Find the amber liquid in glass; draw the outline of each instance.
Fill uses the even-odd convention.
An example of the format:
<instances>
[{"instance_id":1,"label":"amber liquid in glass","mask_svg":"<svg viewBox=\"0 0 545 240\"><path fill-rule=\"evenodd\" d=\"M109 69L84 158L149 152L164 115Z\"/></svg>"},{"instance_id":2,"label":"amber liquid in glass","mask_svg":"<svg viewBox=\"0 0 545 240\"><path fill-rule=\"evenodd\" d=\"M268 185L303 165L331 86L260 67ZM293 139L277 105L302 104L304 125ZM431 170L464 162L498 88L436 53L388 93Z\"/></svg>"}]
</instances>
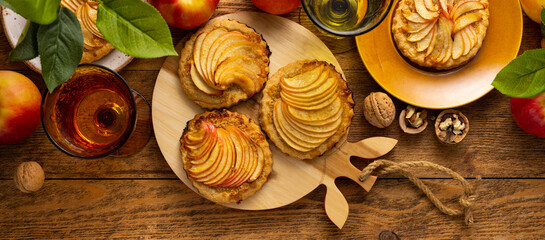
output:
<instances>
[{"instance_id":1,"label":"amber liquid in glass","mask_svg":"<svg viewBox=\"0 0 545 240\"><path fill-rule=\"evenodd\" d=\"M79 69L70 80L49 95L47 101L55 102L51 121L58 130L58 137L64 137L66 146L59 146L74 155L92 156L105 154L114 150L122 144L128 138L134 126L135 116L135 109L132 93L126 84L115 75L110 72L95 67L87 69ZM55 138L55 133L50 133L51 137Z\"/></svg>"},{"instance_id":2,"label":"amber liquid in glass","mask_svg":"<svg viewBox=\"0 0 545 240\"><path fill-rule=\"evenodd\" d=\"M349 31L356 27L362 20L365 15L366 10L367 6L367 0L324 0L320 1L315 1L314 5L316 16L320 21L329 28L340 31Z\"/></svg>"}]
</instances>

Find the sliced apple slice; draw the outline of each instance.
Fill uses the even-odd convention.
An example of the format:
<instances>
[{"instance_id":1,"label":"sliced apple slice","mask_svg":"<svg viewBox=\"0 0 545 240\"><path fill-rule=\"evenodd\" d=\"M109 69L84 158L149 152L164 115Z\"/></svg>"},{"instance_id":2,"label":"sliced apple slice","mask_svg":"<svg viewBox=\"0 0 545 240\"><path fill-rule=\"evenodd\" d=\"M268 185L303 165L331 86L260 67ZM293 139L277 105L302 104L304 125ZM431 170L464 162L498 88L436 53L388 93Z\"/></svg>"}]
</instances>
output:
<instances>
[{"instance_id":1,"label":"sliced apple slice","mask_svg":"<svg viewBox=\"0 0 545 240\"><path fill-rule=\"evenodd\" d=\"M421 52L429 48L433 38L436 33L435 31L436 29L434 26L431 31L421 40L417 42L417 51L420 52Z\"/></svg>"},{"instance_id":2,"label":"sliced apple slice","mask_svg":"<svg viewBox=\"0 0 545 240\"><path fill-rule=\"evenodd\" d=\"M416 42L421 40L426 37L436 24L436 20L435 20L429 24L423 29L418 32L414 33L411 33L407 39L410 42Z\"/></svg>"},{"instance_id":3,"label":"sliced apple slice","mask_svg":"<svg viewBox=\"0 0 545 240\"><path fill-rule=\"evenodd\" d=\"M225 127L225 128L229 133L232 140L235 152L235 163L233 167L233 170L226 179L221 182L218 186L223 187L229 186L229 184L233 182L236 178L238 178L241 173L244 169L243 167L249 159L247 159L248 155L246 152L249 147L246 142L242 139L242 135L244 134L241 130L236 127L230 125Z\"/></svg>"},{"instance_id":4,"label":"sliced apple slice","mask_svg":"<svg viewBox=\"0 0 545 240\"><path fill-rule=\"evenodd\" d=\"M469 37L470 35L470 40L472 40L472 44L471 46L472 48L476 45L478 41L478 37L474 28L473 25L470 25L466 27L468 32Z\"/></svg>"},{"instance_id":5,"label":"sliced apple slice","mask_svg":"<svg viewBox=\"0 0 545 240\"><path fill-rule=\"evenodd\" d=\"M439 4L442 10L442 12L446 14L450 12L449 11L447 0L439 0Z\"/></svg>"},{"instance_id":6,"label":"sliced apple slice","mask_svg":"<svg viewBox=\"0 0 545 240\"><path fill-rule=\"evenodd\" d=\"M202 66L201 63L201 52L202 44L204 39L208 33L207 31L201 33L196 37L193 48L193 64L195 67L195 68L199 75L203 72ZM204 82L204 79L202 79L202 75L201 74L201 78Z\"/></svg>"},{"instance_id":7,"label":"sliced apple slice","mask_svg":"<svg viewBox=\"0 0 545 240\"><path fill-rule=\"evenodd\" d=\"M433 52L429 55L430 59L434 62L439 62L441 57L443 53L443 46L445 43L445 37L447 33L446 34L446 29L444 25L439 22L439 24L437 24L437 28L438 34L436 34L437 38L435 42L434 48Z\"/></svg>"},{"instance_id":8,"label":"sliced apple slice","mask_svg":"<svg viewBox=\"0 0 545 240\"><path fill-rule=\"evenodd\" d=\"M282 84L281 85L281 92L296 99L299 98L306 103L315 101L320 100L324 97L328 95L328 92L330 92L337 88L337 80L334 78L329 78L329 75L327 71L324 71L324 73L320 75L318 79L311 83L309 83L309 87L305 88L302 88L294 90Z\"/></svg>"},{"instance_id":9,"label":"sliced apple slice","mask_svg":"<svg viewBox=\"0 0 545 240\"><path fill-rule=\"evenodd\" d=\"M208 85L212 86L213 84L213 79L207 78L205 72L207 68L207 58L210 51L213 43L218 37L227 32L227 30L223 28L216 28L208 33L203 40L202 43L200 50L200 58L201 72L199 72L205 81L211 83ZM198 64L197 62L194 64Z\"/></svg>"},{"instance_id":10,"label":"sliced apple slice","mask_svg":"<svg viewBox=\"0 0 545 240\"><path fill-rule=\"evenodd\" d=\"M440 34L437 25L434 25L432 38L428 48L427 49L426 54L425 56L427 57L432 53L435 48L437 40L437 36Z\"/></svg>"},{"instance_id":11,"label":"sliced apple slice","mask_svg":"<svg viewBox=\"0 0 545 240\"><path fill-rule=\"evenodd\" d=\"M295 98L286 96L281 93L282 100L289 106L299 109L309 111L314 111L322 109L327 107L337 100L338 96L335 95L337 95L336 88L334 91L330 91L324 98L311 102L306 102L300 98Z\"/></svg>"},{"instance_id":12,"label":"sliced apple slice","mask_svg":"<svg viewBox=\"0 0 545 240\"><path fill-rule=\"evenodd\" d=\"M281 83L284 88L288 88L295 89L292 91L297 91L297 89L305 88L310 85L318 79L321 75L323 71L324 67L324 65L318 65L320 66L313 69L297 75L291 78L283 78L283 80Z\"/></svg>"},{"instance_id":13,"label":"sliced apple slice","mask_svg":"<svg viewBox=\"0 0 545 240\"><path fill-rule=\"evenodd\" d=\"M432 12L435 12L439 10L438 6L435 4L433 0L424 0L424 3L427 9Z\"/></svg>"},{"instance_id":14,"label":"sliced apple slice","mask_svg":"<svg viewBox=\"0 0 545 240\"><path fill-rule=\"evenodd\" d=\"M204 70L205 76L205 78L212 79L214 75L213 74L212 69L213 69L212 65L214 57L215 52L217 51L218 47L220 48L233 41L249 41L249 39L241 33L239 32L225 32L217 38L216 39L212 44L209 51L208 50L208 54L206 57L206 69Z\"/></svg>"},{"instance_id":15,"label":"sliced apple slice","mask_svg":"<svg viewBox=\"0 0 545 240\"><path fill-rule=\"evenodd\" d=\"M215 171L215 170L218 166L219 160L222 156L223 152L221 146L220 148L220 144L216 144L206 159L203 164L197 165L193 165L188 169L188 173L190 177L194 178L199 181L201 179L207 177ZM223 141L218 138L218 142Z\"/></svg>"},{"instance_id":16,"label":"sliced apple slice","mask_svg":"<svg viewBox=\"0 0 545 240\"><path fill-rule=\"evenodd\" d=\"M445 39L444 41L442 53L443 53L442 57L439 58L440 63L444 63L448 61L451 57L452 53L452 36L451 38L452 23L445 15L441 14L441 16L439 20L443 25L445 29L443 37Z\"/></svg>"},{"instance_id":17,"label":"sliced apple slice","mask_svg":"<svg viewBox=\"0 0 545 240\"><path fill-rule=\"evenodd\" d=\"M425 28L429 26L433 22L417 23L409 22L407 23L408 27L407 32L410 33L416 33L423 30Z\"/></svg>"},{"instance_id":18,"label":"sliced apple slice","mask_svg":"<svg viewBox=\"0 0 545 240\"><path fill-rule=\"evenodd\" d=\"M425 4L424 0L414 0L415 9L420 16L425 19L430 20L434 19L439 16L439 12L437 11L431 11L427 9Z\"/></svg>"},{"instance_id":19,"label":"sliced apple slice","mask_svg":"<svg viewBox=\"0 0 545 240\"><path fill-rule=\"evenodd\" d=\"M342 103L340 98L336 98L333 103L324 108L318 110L310 111L305 110L292 107L288 105L287 108L289 113L295 118L301 121L312 122L320 122L332 118L342 107Z\"/></svg>"},{"instance_id":20,"label":"sliced apple slice","mask_svg":"<svg viewBox=\"0 0 545 240\"><path fill-rule=\"evenodd\" d=\"M234 84L239 86L243 91L249 95L253 94L259 90L261 86L261 84L256 74L252 71L244 67L240 66L234 66L225 69L221 74L217 75L216 79L217 83L217 86L221 86L226 88Z\"/></svg>"},{"instance_id":21,"label":"sliced apple slice","mask_svg":"<svg viewBox=\"0 0 545 240\"><path fill-rule=\"evenodd\" d=\"M455 25L453 31L454 34L463 29L469 25L480 20L482 17L483 16L479 13L473 12L474 13L470 13L466 14L455 20Z\"/></svg>"},{"instance_id":22,"label":"sliced apple slice","mask_svg":"<svg viewBox=\"0 0 545 240\"><path fill-rule=\"evenodd\" d=\"M281 109L282 101L277 101L275 104L273 112L273 121L275 125L275 127L281 138L291 147L301 152L307 152L315 148L315 146L310 145L303 142L295 138L293 138L293 134L288 134L287 128L286 130L285 125L280 122L282 111L281 113Z\"/></svg>"},{"instance_id":23,"label":"sliced apple slice","mask_svg":"<svg viewBox=\"0 0 545 240\"><path fill-rule=\"evenodd\" d=\"M197 72L196 68L197 68L195 64L193 63L190 68L190 75L193 82L196 87L203 92L210 95L221 95L223 91L216 89L215 89L208 85L208 83L204 81L200 74Z\"/></svg>"},{"instance_id":24,"label":"sliced apple slice","mask_svg":"<svg viewBox=\"0 0 545 240\"><path fill-rule=\"evenodd\" d=\"M465 44L460 31L454 35L454 37L452 51L452 57L454 60L459 59L462 55L464 51L465 46L463 45Z\"/></svg>"},{"instance_id":25,"label":"sliced apple slice","mask_svg":"<svg viewBox=\"0 0 545 240\"><path fill-rule=\"evenodd\" d=\"M287 121L287 117L283 115L280 104L276 104L275 106L278 114L278 122L282 127L285 131L286 135L291 139L297 142L302 145L307 146L314 149L330 137L332 135L328 135L319 137L314 137L304 134L300 134L300 130L294 127Z\"/></svg>"},{"instance_id":26,"label":"sliced apple slice","mask_svg":"<svg viewBox=\"0 0 545 240\"><path fill-rule=\"evenodd\" d=\"M408 10L403 9L402 11L403 15L409 22L418 23L428 23L429 21L429 20L422 18L418 13L412 12Z\"/></svg>"},{"instance_id":27,"label":"sliced apple slice","mask_svg":"<svg viewBox=\"0 0 545 240\"><path fill-rule=\"evenodd\" d=\"M343 111L341 109L333 116L329 119L323 121L311 123L302 121L295 118L289 113L285 104L282 104L282 112L289 122L293 123L294 126L307 132L314 133L329 133L337 131L338 127L340 124L342 119L342 115Z\"/></svg>"},{"instance_id":28,"label":"sliced apple slice","mask_svg":"<svg viewBox=\"0 0 545 240\"><path fill-rule=\"evenodd\" d=\"M223 186L232 188L233 187L237 187L241 185L247 181L249 177L252 166L254 166L254 161L256 161L258 156L257 151L258 147L244 134L241 134L241 138L243 146L245 146L244 151L244 157L246 160L241 166L241 170L230 182L226 182Z\"/></svg>"},{"instance_id":29,"label":"sliced apple slice","mask_svg":"<svg viewBox=\"0 0 545 240\"><path fill-rule=\"evenodd\" d=\"M252 172L251 170L251 174L249 177L247 181L249 182L253 182L258 179L258 178L261 174L264 166L264 156L263 149L262 149L258 147L257 150L257 156L255 169L254 167Z\"/></svg>"},{"instance_id":30,"label":"sliced apple slice","mask_svg":"<svg viewBox=\"0 0 545 240\"><path fill-rule=\"evenodd\" d=\"M224 128L220 128L218 132L219 134L221 131L221 136L224 138L225 142L223 150L224 150L223 158L221 160L220 165L216 171L217 173L214 177L204 182L206 184L210 186L216 186L220 184L229 177L233 170L235 162L235 151L233 141L229 133Z\"/></svg>"},{"instance_id":31,"label":"sliced apple slice","mask_svg":"<svg viewBox=\"0 0 545 240\"><path fill-rule=\"evenodd\" d=\"M477 10L484 9L485 7L481 2L477 1L466 1L468 2L464 2L457 7L452 14L452 19L457 19L464 14L472 11Z\"/></svg>"},{"instance_id":32,"label":"sliced apple slice","mask_svg":"<svg viewBox=\"0 0 545 240\"><path fill-rule=\"evenodd\" d=\"M463 31L458 32L460 35L464 43L464 49L462 55L467 55L470 51L472 47L471 44L472 44L470 38L467 34L467 32L462 30Z\"/></svg>"}]
</instances>

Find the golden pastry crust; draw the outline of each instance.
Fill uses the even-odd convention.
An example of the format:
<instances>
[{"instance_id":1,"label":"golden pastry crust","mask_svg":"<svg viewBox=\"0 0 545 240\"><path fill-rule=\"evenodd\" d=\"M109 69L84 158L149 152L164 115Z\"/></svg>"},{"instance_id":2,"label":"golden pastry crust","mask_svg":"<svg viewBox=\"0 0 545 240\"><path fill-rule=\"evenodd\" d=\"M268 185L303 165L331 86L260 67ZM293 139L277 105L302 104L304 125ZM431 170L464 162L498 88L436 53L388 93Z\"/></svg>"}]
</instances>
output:
<instances>
[{"instance_id":1,"label":"golden pastry crust","mask_svg":"<svg viewBox=\"0 0 545 240\"><path fill-rule=\"evenodd\" d=\"M252 182L245 182L240 186L235 188L213 187L208 186L188 176L188 178L196 189L205 197L217 203L226 203L239 202L255 194L266 182L272 170L272 154L265 136L262 132L258 125L246 116L238 113L223 109L221 110L215 110L196 115L187 125L183 132L182 136L180 140L181 145L180 149L182 154L182 160L184 164L184 168L187 172L192 165L188 158L188 153L184 146L183 136L192 131L197 131L203 121L211 122L216 128L223 128L227 126L235 126L241 130L259 147L263 150L263 156L264 162L262 171L258 178Z\"/></svg>"},{"instance_id":2,"label":"golden pastry crust","mask_svg":"<svg viewBox=\"0 0 545 240\"><path fill-rule=\"evenodd\" d=\"M266 41L254 29L234 20L222 19L220 20L214 20L208 23L191 36L181 51L178 72L183 89L188 97L200 106L209 109L214 109L228 107L236 104L241 101L247 100L262 89L263 85L267 80L267 76L269 71L269 58L270 52ZM258 76L260 83L259 88L254 94L248 95L242 88L235 84L233 84L219 95L211 95L204 92L197 88L192 79L191 74L191 66L194 62L193 51L196 39L201 33L214 30L218 28L223 28L231 32L238 32L249 38L250 41L257 44L262 53L257 60L265 63L263 70Z\"/></svg>"},{"instance_id":3,"label":"golden pastry crust","mask_svg":"<svg viewBox=\"0 0 545 240\"><path fill-rule=\"evenodd\" d=\"M96 6L100 2L88 0L62 0L61 5L72 11L77 17L81 27L84 39L84 49L80 64L89 63L99 60L110 53L115 48L110 43L106 41L96 28L96 23L92 21L96 21ZM87 21L91 21L85 24L82 16L85 15ZM88 29L88 26L93 26L93 30ZM93 31L98 33L93 34Z\"/></svg>"},{"instance_id":4,"label":"golden pastry crust","mask_svg":"<svg viewBox=\"0 0 545 240\"><path fill-rule=\"evenodd\" d=\"M440 70L448 70L465 64L473 58L478 52L481 47L486 34L487 28L489 24L489 17L488 0L475 0L482 4L485 8L470 11L470 13L475 13L480 15L481 19L471 24L470 25L476 37L475 42L468 52L455 59L452 55L446 60L442 61L435 59L431 55L436 55L438 47L435 47L432 53L428 53L426 49L422 51L418 51L418 47L417 42L407 40L411 34L409 28L409 20L404 16L404 12L418 13L415 7L415 0L400 0L394 11L394 16L392 20L392 32L397 48L406 58L420 66ZM446 17L454 26L455 21L450 13L444 13L439 0L432 0L432 2L438 6L441 15ZM446 0L443 2L451 2L455 7L457 3L465 2L467 0ZM451 41L451 45L455 37L452 31L450 35ZM451 12L455 10L452 8L447 8ZM439 26L439 20L434 24ZM437 41L435 46L439 46L439 41Z\"/></svg>"},{"instance_id":5,"label":"golden pastry crust","mask_svg":"<svg viewBox=\"0 0 545 240\"><path fill-rule=\"evenodd\" d=\"M346 134L347 130L351 123L351 119L354 114L353 110L354 102L352 97L352 93L349 89L346 82L339 73L335 70L334 66L322 61L312 60L307 60L291 63L281 68L268 80L263 92L263 96L260 103L260 124L272 142L283 152L293 157L300 159L312 159L321 155L331 148ZM341 100L342 113L340 125L335 133L317 147L312 150L305 152L300 151L293 148L284 141L276 128L273 118L274 104L281 99L280 92L281 91L280 82L283 77L289 78L314 69L322 64L330 72L330 77L333 77L338 83L337 93Z\"/></svg>"}]
</instances>

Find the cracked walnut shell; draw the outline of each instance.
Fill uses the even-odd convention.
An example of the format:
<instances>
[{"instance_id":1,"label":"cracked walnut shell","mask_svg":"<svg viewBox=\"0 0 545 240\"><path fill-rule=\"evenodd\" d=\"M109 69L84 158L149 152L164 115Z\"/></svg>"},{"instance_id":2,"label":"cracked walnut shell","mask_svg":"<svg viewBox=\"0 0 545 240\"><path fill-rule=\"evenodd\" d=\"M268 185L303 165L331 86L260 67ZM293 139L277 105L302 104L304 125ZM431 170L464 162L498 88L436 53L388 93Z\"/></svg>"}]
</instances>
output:
<instances>
[{"instance_id":1,"label":"cracked walnut shell","mask_svg":"<svg viewBox=\"0 0 545 240\"><path fill-rule=\"evenodd\" d=\"M395 117L396 112L394 103L388 95L382 92L371 92L364 100L363 109L365 117L370 124L376 127L380 128L384 128L389 126L393 121Z\"/></svg>"},{"instance_id":2,"label":"cracked walnut shell","mask_svg":"<svg viewBox=\"0 0 545 240\"><path fill-rule=\"evenodd\" d=\"M461 141L467 134L469 130L469 122L467 118L460 111L449 109L441 112L438 116L435 123L435 131L438 138L441 143L448 144L455 144Z\"/></svg>"},{"instance_id":3,"label":"cracked walnut shell","mask_svg":"<svg viewBox=\"0 0 545 240\"><path fill-rule=\"evenodd\" d=\"M37 191L42 187L44 182L45 176L44 172L41 166L37 162L33 161L24 162L19 165L16 170L14 178L15 184L17 188L21 191L25 193L31 193Z\"/></svg>"}]
</instances>

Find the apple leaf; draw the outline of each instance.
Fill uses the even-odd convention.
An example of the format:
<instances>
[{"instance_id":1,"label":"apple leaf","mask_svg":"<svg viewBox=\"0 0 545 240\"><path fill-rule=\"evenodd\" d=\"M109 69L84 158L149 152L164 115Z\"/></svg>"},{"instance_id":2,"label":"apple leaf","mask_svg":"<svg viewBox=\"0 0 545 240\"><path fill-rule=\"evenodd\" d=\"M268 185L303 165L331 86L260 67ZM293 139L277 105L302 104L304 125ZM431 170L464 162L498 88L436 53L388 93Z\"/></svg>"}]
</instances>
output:
<instances>
[{"instance_id":1,"label":"apple leaf","mask_svg":"<svg viewBox=\"0 0 545 240\"><path fill-rule=\"evenodd\" d=\"M10 61L24 61L33 59L39 55L38 48L37 37L37 33L40 25L36 23L28 21L23 32L19 38L19 40L16 46L10 53L8 59Z\"/></svg>"},{"instance_id":2,"label":"apple leaf","mask_svg":"<svg viewBox=\"0 0 545 240\"><path fill-rule=\"evenodd\" d=\"M57 11L60 5L60 0L0 0L0 4L11 9L28 20L36 23L43 24L49 24L53 22L57 17Z\"/></svg>"},{"instance_id":3,"label":"apple leaf","mask_svg":"<svg viewBox=\"0 0 545 240\"><path fill-rule=\"evenodd\" d=\"M102 2L98 7L98 13L96 25L106 40L114 46L117 50L138 58L152 58L170 55L178 55L174 49L170 32L168 26L158 11L150 5L139 0L102 0Z\"/></svg>"},{"instance_id":4,"label":"apple leaf","mask_svg":"<svg viewBox=\"0 0 545 240\"><path fill-rule=\"evenodd\" d=\"M545 91L545 49L537 49L533 50L529 50L513 60L499 72L492 83L495 88L503 94L511 97L522 98L531 98Z\"/></svg>"},{"instance_id":5,"label":"apple leaf","mask_svg":"<svg viewBox=\"0 0 545 240\"><path fill-rule=\"evenodd\" d=\"M70 78L80 61L83 53L83 37L80 25L75 14L66 8L61 7L57 19L52 23L48 25L41 25L38 30L37 34L39 54L41 58L42 75L47 86L50 92Z\"/></svg>"}]
</instances>

